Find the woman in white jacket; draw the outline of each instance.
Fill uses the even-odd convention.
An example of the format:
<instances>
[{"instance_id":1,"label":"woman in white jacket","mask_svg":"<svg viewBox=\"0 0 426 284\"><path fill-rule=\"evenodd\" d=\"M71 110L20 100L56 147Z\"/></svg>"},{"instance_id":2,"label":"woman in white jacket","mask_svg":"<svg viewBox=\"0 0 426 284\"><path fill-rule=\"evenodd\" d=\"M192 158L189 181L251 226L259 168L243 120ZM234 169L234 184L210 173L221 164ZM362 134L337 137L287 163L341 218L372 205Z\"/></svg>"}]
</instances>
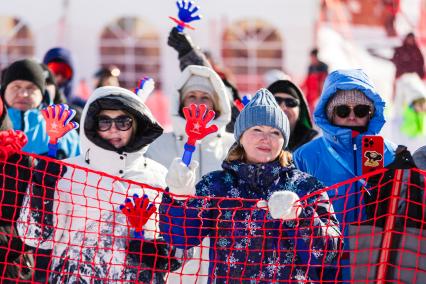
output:
<instances>
[{"instance_id":1,"label":"woman in white jacket","mask_svg":"<svg viewBox=\"0 0 426 284\"><path fill-rule=\"evenodd\" d=\"M197 161L199 165L196 174L196 180L199 181L203 175L216 170L220 170L222 163L235 140L231 133L226 132L226 125L231 121L231 108L225 85L215 71L208 67L193 65L189 65L183 71L177 83L176 92L171 97L171 103L173 132L163 134L154 142L150 146L146 155L168 168L176 156L181 157L184 151L184 145L187 141L188 137L185 131L186 121L182 112L183 107L188 106L192 103L197 104L205 104L216 112L215 119L211 122L218 126L218 131L205 137L202 141L197 141L196 149L192 156L192 160ZM198 246L194 251L193 260L187 262L183 268L174 274L170 274L168 283L206 283L207 279L209 259L209 239L205 238L202 246L203 250Z\"/></svg>"},{"instance_id":2,"label":"woman in white jacket","mask_svg":"<svg viewBox=\"0 0 426 284\"><path fill-rule=\"evenodd\" d=\"M136 183L142 183L154 188L165 188L165 175L167 171L163 166L144 156L147 146L162 134L163 130L137 95L125 89L117 87L102 87L95 90L83 110L80 131L82 155L64 161L71 164L64 169L57 165L51 163L44 169L50 174L61 176L54 190L49 190L46 185L55 186L55 180L35 174L33 186L21 213L21 224L18 229L21 237L29 246L54 250L51 265L50 283L101 283L137 281L159 283L164 281L165 273L153 273L152 268L167 270L177 263L168 260L169 247L162 247L159 240L157 214L153 214L143 228L144 242L129 238L131 233L127 224L126 217L118 208L128 197L137 194L141 197L146 194L151 202L158 206L162 197L160 192ZM147 257L139 255L141 251L165 252L164 259L153 254ZM34 185L43 182L44 187ZM126 182L122 180L131 180L136 182Z\"/></svg>"},{"instance_id":3,"label":"woman in white jacket","mask_svg":"<svg viewBox=\"0 0 426 284\"><path fill-rule=\"evenodd\" d=\"M199 166L197 174L197 182L204 175L212 171L220 169L222 162L235 140L232 134L225 131L226 125L231 121L231 109L225 85L215 71L210 68L203 66L189 65L182 73L180 78L177 83L176 93L171 96L171 111L173 132L164 134L151 144L147 152L147 156L157 161L167 168L170 166L174 158L183 154L184 150L184 145L187 141L187 135L185 131L186 121L182 112L182 108L192 103L199 104L203 103L216 111L216 118L211 122L218 126L218 131L205 137L202 141L198 141L196 151L192 154L192 159L199 162Z\"/></svg>"}]
</instances>

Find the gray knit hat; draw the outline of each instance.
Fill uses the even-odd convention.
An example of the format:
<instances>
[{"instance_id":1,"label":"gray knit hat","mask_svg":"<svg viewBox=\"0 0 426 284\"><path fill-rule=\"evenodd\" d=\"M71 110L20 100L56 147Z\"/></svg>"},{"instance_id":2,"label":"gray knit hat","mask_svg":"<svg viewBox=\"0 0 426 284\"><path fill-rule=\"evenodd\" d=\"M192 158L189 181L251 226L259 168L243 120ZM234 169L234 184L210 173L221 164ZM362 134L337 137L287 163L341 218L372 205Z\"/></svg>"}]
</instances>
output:
<instances>
[{"instance_id":1,"label":"gray knit hat","mask_svg":"<svg viewBox=\"0 0 426 284\"><path fill-rule=\"evenodd\" d=\"M263 125L273 127L280 130L285 140L283 147L284 149L288 145L290 132L289 120L277 103L271 92L266 89L262 88L256 94L244 108L236 119L234 133L235 141L239 141L244 131L254 126Z\"/></svg>"},{"instance_id":2,"label":"gray knit hat","mask_svg":"<svg viewBox=\"0 0 426 284\"><path fill-rule=\"evenodd\" d=\"M212 82L209 78L193 74L190 77L182 87L180 91L180 101L183 102L185 98L186 98L190 91L201 91L207 94L213 102L214 108L216 110L218 109L219 101L219 100Z\"/></svg>"},{"instance_id":3,"label":"gray knit hat","mask_svg":"<svg viewBox=\"0 0 426 284\"><path fill-rule=\"evenodd\" d=\"M413 158L416 165L419 169L426 170L426 146L422 146L413 153Z\"/></svg>"},{"instance_id":4,"label":"gray knit hat","mask_svg":"<svg viewBox=\"0 0 426 284\"><path fill-rule=\"evenodd\" d=\"M201 91L207 93L212 96L215 94L215 90L209 78L196 75L192 75L186 82L181 89L181 93L182 99L183 101L185 94L186 94L191 91Z\"/></svg>"},{"instance_id":5,"label":"gray knit hat","mask_svg":"<svg viewBox=\"0 0 426 284\"><path fill-rule=\"evenodd\" d=\"M327 117L330 122L333 117L333 108L339 105L356 104L361 104L370 106L373 113L374 111L374 104L364 93L359 90L355 89L349 90L338 90L335 95L331 97L327 105L326 110Z\"/></svg>"}]
</instances>

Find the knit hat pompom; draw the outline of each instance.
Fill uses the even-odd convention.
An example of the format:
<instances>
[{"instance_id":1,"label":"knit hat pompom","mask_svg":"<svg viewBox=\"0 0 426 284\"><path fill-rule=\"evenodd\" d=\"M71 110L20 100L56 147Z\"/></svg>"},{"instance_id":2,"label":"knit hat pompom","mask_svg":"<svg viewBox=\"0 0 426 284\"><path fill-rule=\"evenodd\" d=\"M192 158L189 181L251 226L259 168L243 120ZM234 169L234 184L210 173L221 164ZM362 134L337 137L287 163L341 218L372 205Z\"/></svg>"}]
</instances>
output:
<instances>
[{"instance_id":1,"label":"knit hat pompom","mask_svg":"<svg viewBox=\"0 0 426 284\"><path fill-rule=\"evenodd\" d=\"M290 132L289 120L277 103L271 92L262 88L256 94L244 108L238 116L235 123L234 134L236 141L240 140L242 134L248 129L254 126L269 126L280 130L285 140L283 147L284 149L288 145Z\"/></svg>"},{"instance_id":2,"label":"knit hat pompom","mask_svg":"<svg viewBox=\"0 0 426 284\"><path fill-rule=\"evenodd\" d=\"M333 112L335 107L341 105L346 105L350 104L359 105L366 105L370 106L372 113L374 112L374 105L372 101L361 91L356 89L349 90L338 90L335 95L331 97L327 104L326 111L327 117L330 122L333 118Z\"/></svg>"}]
</instances>

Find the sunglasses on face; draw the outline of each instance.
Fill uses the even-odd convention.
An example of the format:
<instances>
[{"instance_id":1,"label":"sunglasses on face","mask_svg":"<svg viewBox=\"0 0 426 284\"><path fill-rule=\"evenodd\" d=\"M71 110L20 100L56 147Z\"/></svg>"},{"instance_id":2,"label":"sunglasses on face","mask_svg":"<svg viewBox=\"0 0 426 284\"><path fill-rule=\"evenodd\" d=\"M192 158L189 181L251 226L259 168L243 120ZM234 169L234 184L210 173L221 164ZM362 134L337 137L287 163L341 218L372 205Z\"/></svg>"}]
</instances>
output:
<instances>
[{"instance_id":1,"label":"sunglasses on face","mask_svg":"<svg viewBox=\"0 0 426 284\"><path fill-rule=\"evenodd\" d=\"M278 105L282 105L284 103L286 107L292 108L297 107L300 105L300 101L294 98L284 98L275 96L275 99L278 104Z\"/></svg>"},{"instance_id":2,"label":"sunglasses on face","mask_svg":"<svg viewBox=\"0 0 426 284\"><path fill-rule=\"evenodd\" d=\"M131 117L124 115L113 118L106 116L99 116L98 118L97 125L97 129L100 131L107 131L111 129L113 123L114 123L116 128L121 131L125 131L129 130L132 126L133 122L133 120Z\"/></svg>"},{"instance_id":3,"label":"sunglasses on face","mask_svg":"<svg viewBox=\"0 0 426 284\"><path fill-rule=\"evenodd\" d=\"M353 106L343 105L339 105L334 108L334 111L337 116L341 118L348 118L352 110L357 118L363 118L370 114L371 114L371 110L370 106L361 104L359 105Z\"/></svg>"}]
</instances>

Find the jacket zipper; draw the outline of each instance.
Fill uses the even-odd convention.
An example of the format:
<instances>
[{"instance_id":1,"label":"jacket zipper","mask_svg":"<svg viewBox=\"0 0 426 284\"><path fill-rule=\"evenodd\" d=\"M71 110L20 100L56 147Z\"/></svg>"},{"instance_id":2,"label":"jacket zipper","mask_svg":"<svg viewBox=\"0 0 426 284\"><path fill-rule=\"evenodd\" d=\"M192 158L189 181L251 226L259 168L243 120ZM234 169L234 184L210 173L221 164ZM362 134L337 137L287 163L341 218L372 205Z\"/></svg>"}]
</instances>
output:
<instances>
[{"instance_id":1,"label":"jacket zipper","mask_svg":"<svg viewBox=\"0 0 426 284\"><path fill-rule=\"evenodd\" d=\"M356 215L354 216L359 216L359 199L358 201L359 195L358 182L354 182L354 204L355 208L354 212ZM356 178L358 176L357 167L357 146L354 138L353 141L353 158L354 164L353 162L354 168L354 172ZM355 217L354 220L355 222Z\"/></svg>"},{"instance_id":2,"label":"jacket zipper","mask_svg":"<svg viewBox=\"0 0 426 284\"><path fill-rule=\"evenodd\" d=\"M24 112L22 111L20 112L21 116L21 129L24 133L25 131L25 127Z\"/></svg>"}]
</instances>

